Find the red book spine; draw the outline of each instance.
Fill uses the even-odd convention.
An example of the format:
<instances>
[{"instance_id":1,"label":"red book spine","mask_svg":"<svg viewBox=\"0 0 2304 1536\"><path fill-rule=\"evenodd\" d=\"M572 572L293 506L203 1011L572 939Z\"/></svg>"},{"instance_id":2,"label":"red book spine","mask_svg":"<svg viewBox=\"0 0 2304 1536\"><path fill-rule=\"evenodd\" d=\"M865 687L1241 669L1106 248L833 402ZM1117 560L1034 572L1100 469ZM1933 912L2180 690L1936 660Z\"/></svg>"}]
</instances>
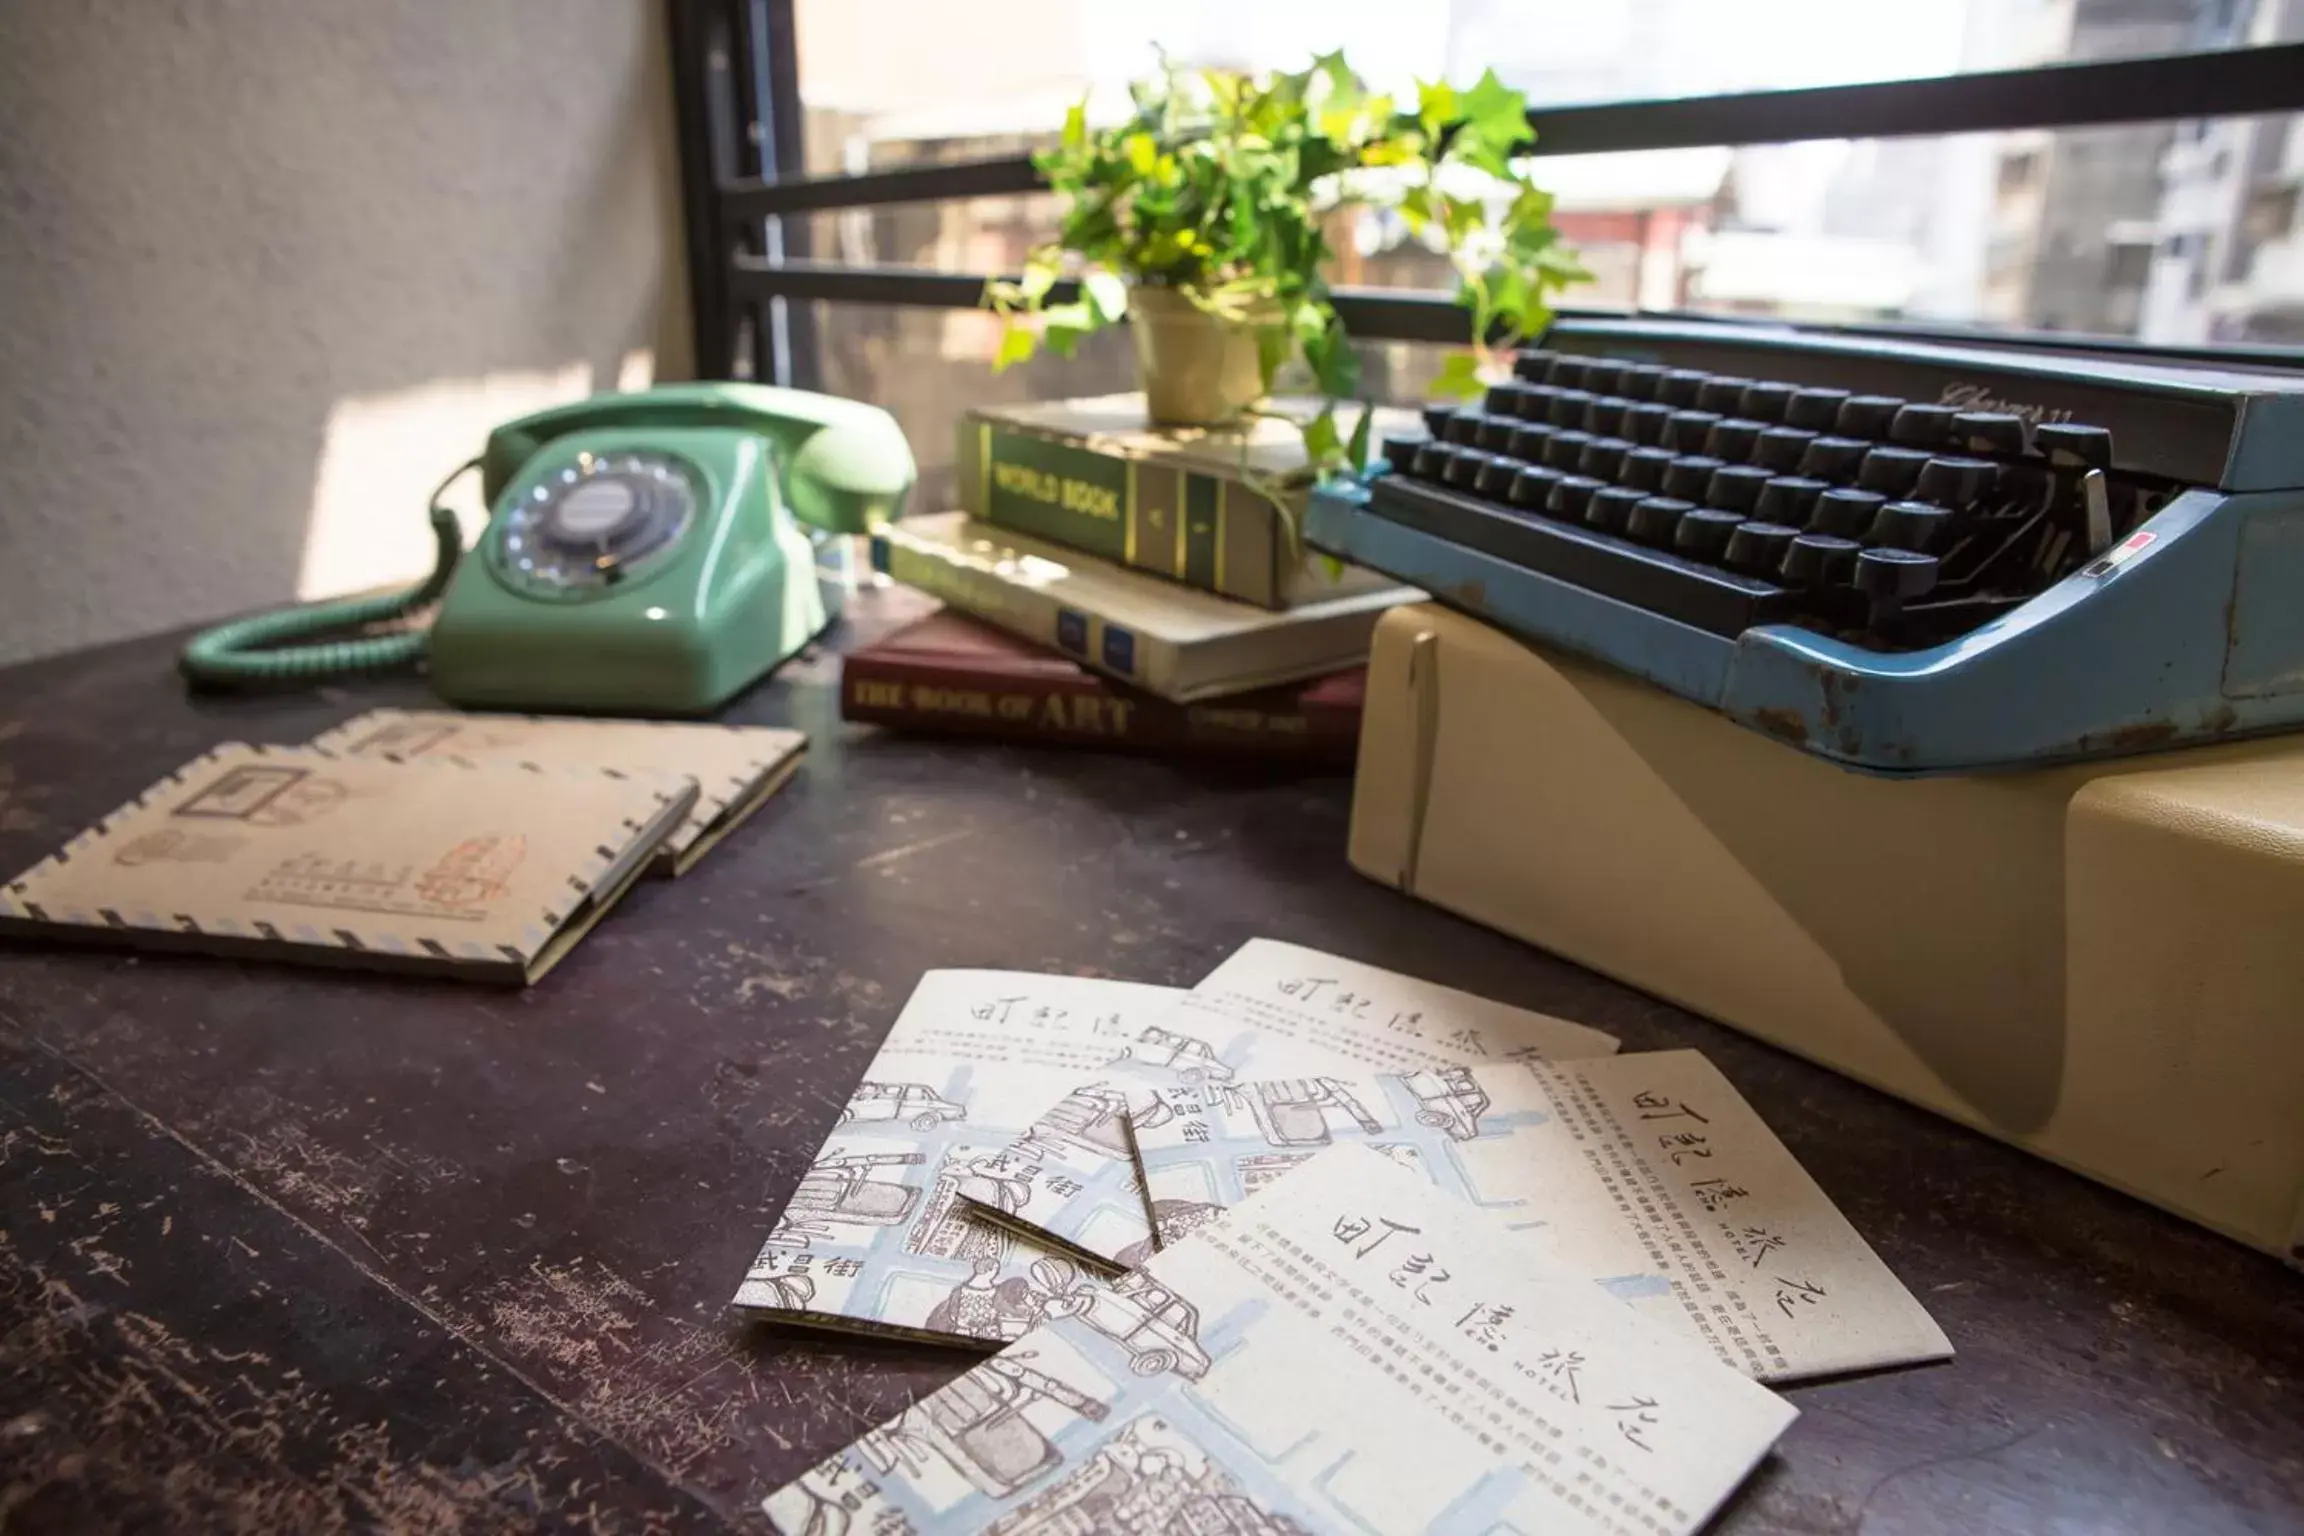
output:
<instances>
[{"instance_id":1,"label":"red book spine","mask_svg":"<svg viewBox=\"0 0 2304 1536\"><path fill-rule=\"evenodd\" d=\"M1360 688L1307 683L1186 706L1119 689L1091 675L1013 675L953 668L918 659L863 653L844 659L840 707L843 719L905 729L1032 743L1071 745L1155 753L1251 755L1349 767L1354 757L1361 711Z\"/></svg>"}]
</instances>

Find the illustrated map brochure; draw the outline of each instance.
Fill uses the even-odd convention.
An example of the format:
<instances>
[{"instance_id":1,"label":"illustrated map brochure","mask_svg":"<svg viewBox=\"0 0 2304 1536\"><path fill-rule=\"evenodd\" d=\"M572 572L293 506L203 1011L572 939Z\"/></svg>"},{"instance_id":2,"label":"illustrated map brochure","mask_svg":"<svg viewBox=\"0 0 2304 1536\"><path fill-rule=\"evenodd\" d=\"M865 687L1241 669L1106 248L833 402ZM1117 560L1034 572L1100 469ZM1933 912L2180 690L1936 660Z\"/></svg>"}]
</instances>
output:
<instances>
[{"instance_id":1,"label":"illustrated map brochure","mask_svg":"<svg viewBox=\"0 0 2304 1536\"><path fill-rule=\"evenodd\" d=\"M363 713L315 739L310 745L345 756L412 759L448 756L478 763L531 763L549 768L611 769L687 775L697 781L700 793L688 817L663 842L650 868L658 875L682 874L775 794L796 770L807 741L802 731L707 723L379 709Z\"/></svg>"},{"instance_id":2,"label":"illustrated map brochure","mask_svg":"<svg viewBox=\"0 0 2304 1536\"><path fill-rule=\"evenodd\" d=\"M1523 1234L1361 1147L1337 1147L1107 1288L1071 1293L1030 1334L765 1499L765 1512L785 1536L949 1536L1127 1532L1483 1536L1683 1536L1700 1528L1795 1418L1792 1406L1583 1282L1547 1275Z\"/></svg>"},{"instance_id":3,"label":"illustrated map brochure","mask_svg":"<svg viewBox=\"0 0 2304 1536\"><path fill-rule=\"evenodd\" d=\"M1702 1345L1741 1372L1767 1382L1945 1358L1952 1350L1942 1332L1727 1080L1699 1052L1679 1050L1549 1064L1530 1060L1357 1078L1322 1076L1177 1086L1131 1096L1132 1121L1147 1197L1162 1245L1181 1240L1332 1143L1361 1142L1517 1227L1555 1273L1595 1280L1658 1325Z\"/></svg>"},{"instance_id":4,"label":"illustrated map brochure","mask_svg":"<svg viewBox=\"0 0 2304 1536\"><path fill-rule=\"evenodd\" d=\"M0 886L0 929L154 948L438 973L523 985L540 977L614 904L694 803L695 781L666 775L348 758L313 749L229 744L196 759L77 836L52 858Z\"/></svg>"},{"instance_id":5,"label":"illustrated map brochure","mask_svg":"<svg viewBox=\"0 0 2304 1536\"><path fill-rule=\"evenodd\" d=\"M1123 1267L1139 1262L1152 1248L1152 1231L1125 1136L1104 1129L1125 1124L1127 1090L1132 1086L1189 1085L1306 1074L1400 1072L1526 1057L1558 1059L1605 1056L1618 1049L1614 1038L1581 1025L1288 943L1258 938L1242 946L1141 1035L1103 1074L1076 1086L1007 1151L998 1196L1007 1203L987 1216L1075 1253Z\"/></svg>"},{"instance_id":6,"label":"illustrated map brochure","mask_svg":"<svg viewBox=\"0 0 2304 1536\"><path fill-rule=\"evenodd\" d=\"M973 1217L960 1198L974 1190L997 1202L1002 1152L1052 1100L1130 1041L1179 994L1170 989L1123 982L981 970L939 970L926 973L770 1232L734 1298L734 1304L763 1315L840 1330L887 1333L992 1347L1022 1335L1059 1299L1098 1281L1069 1259ZM1116 1109L1109 1134L1122 1135Z\"/></svg>"}]
</instances>

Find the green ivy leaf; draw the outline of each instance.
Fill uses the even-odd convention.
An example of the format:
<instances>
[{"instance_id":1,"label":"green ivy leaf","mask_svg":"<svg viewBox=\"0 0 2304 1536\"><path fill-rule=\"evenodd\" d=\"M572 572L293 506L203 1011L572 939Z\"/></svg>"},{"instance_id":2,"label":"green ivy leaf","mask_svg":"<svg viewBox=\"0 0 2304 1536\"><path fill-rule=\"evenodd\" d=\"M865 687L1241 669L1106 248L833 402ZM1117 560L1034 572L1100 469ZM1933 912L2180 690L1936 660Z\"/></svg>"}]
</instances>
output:
<instances>
[{"instance_id":1,"label":"green ivy leaf","mask_svg":"<svg viewBox=\"0 0 2304 1536\"><path fill-rule=\"evenodd\" d=\"M1460 134L1470 134L1479 142L1503 153L1534 139L1526 119L1526 95L1503 84L1492 68L1484 71L1475 86L1459 95L1457 104L1462 123Z\"/></svg>"},{"instance_id":2,"label":"green ivy leaf","mask_svg":"<svg viewBox=\"0 0 2304 1536\"><path fill-rule=\"evenodd\" d=\"M1433 396L1446 399L1462 399L1477 393L1484 387L1478 372L1479 360L1476 353L1469 351L1449 352L1428 390Z\"/></svg>"},{"instance_id":3,"label":"green ivy leaf","mask_svg":"<svg viewBox=\"0 0 2304 1536\"><path fill-rule=\"evenodd\" d=\"M1128 293L1125 282L1116 274L1108 270L1093 270L1082 276L1083 296L1100 323L1110 324L1119 320L1127 313Z\"/></svg>"},{"instance_id":4,"label":"green ivy leaf","mask_svg":"<svg viewBox=\"0 0 2304 1536\"><path fill-rule=\"evenodd\" d=\"M1347 445L1345 455L1350 467L1356 472L1365 470L1368 456L1368 448L1375 411L1374 405L1370 403L1363 405L1360 416Z\"/></svg>"},{"instance_id":5,"label":"green ivy leaf","mask_svg":"<svg viewBox=\"0 0 2304 1536\"><path fill-rule=\"evenodd\" d=\"M1326 468L1341 455L1342 442L1335 421L1335 413L1332 405L1326 405L1303 429L1304 446L1308 457L1315 468Z\"/></svg>"},{"instance_id":6,"label":"green ivy leaf","mask_svg":"<svg viewBox=\"0 0 2304 1536\"><path fill-rule=\"evenodd\" d=\"M1031 328L1025 324L1012 322L1003 334L991 365L995 374L1005 371L1010 366L1027 361L1035 352L1038 340Z\"/></svg>"},{"instance_id":7,"label":"green ivy leaf","mask_svg":"<svg viewBox=\"0 0 2304 1536\"><path fill-rule=\"evenodd\" d=\"M1446 81L1418 82L1418 121L1428 137L1435 138L1460 116L1458 93Z\"/></svg>"}]
</instances>

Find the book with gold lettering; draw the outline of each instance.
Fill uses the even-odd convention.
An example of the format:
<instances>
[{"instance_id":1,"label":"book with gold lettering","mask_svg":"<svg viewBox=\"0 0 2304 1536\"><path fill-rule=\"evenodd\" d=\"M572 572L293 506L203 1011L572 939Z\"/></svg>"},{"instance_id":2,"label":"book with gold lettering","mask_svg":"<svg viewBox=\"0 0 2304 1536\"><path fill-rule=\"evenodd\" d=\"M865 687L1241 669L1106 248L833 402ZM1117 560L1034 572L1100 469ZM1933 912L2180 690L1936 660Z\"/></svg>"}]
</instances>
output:
<instances>
[{"instance_id":1,"label":"book with gold lettering","mask_svg":"<svg viewBox=\"0 0 2304 1536\"><path fill-rule=\"evenodd\" d=\"M698 795L694 779L616 770L569 770L345 757L314 749L229 744L196 759L76 836L53 857L0 886L0 931L62 939L453 975L514 984L530 983L557 962L642 873L661 842L682 823Z\"/></svg>"},{"instance_id":2,"label":"book with gold lettering","mask_svg":"<svg viewBox=\"0 0 2304 1536\"><path fill-rule=\"evenodd\" d=\"M1164 754L1248 756L1326 767L1349 766L1355 753L1365 674L1360 667L1298 683L1183 706L1127 689L1052 651L1044 650L948 610L930 615L847 656L842 663L842 718L910 731Z\"/></svg>"},{"instance_id":3,"label":"book with gold lettering","mask_svg":"<svg viewBox=\"0 0 2304 1536\"><path fill-rule=\"evenodd\" d=\"M794 773L807 744L805 734L791 729L698 722L536 716L432 710L378 709L363 713L315 739L310 745L347 756L438 759L582 769L616 769L691 776L700 791L687 819L664 840L649 866L659 876L681 875L772 797Z\"/></svg>"},{"instance_id":4,"label":"book with gold lettering","mask_svg":"<svg viewBox=\"0 0 2304 1536\"><path fill-rule=\"evenodd\" d=\"M1300 429L1288 421L1265 415L1233 428L1152 427L1141 393L1072 400L984 406L968 412L959 425L958 494L963 509L988 523L1240 601L1276 609L1391 585L1373 572L1307 556L1294 530L1310 484ZM1380 408L1370 426L1371 439L1417 429L1413 412ZM1282 400L1274 409L1309 418L1318 402ZM1347 432L1358 420L1355 410L1344 419Z\"/></svg>"},{"instance_id":5,"label":"book with gold lettering","mask_svg":"<svg viewBox=\"0 0 2304 1536\"><path fill-rule=\"evenodd\" d=\"M1377 620L1387 608L1422 598L1411 587L1381 586L1274 611L1229 601L953 512L893 522L874 534L871 553L877 570L985 622L1168 700L1187 704L1330 673L1364 662Z\"/></svg>"}]
</instances>

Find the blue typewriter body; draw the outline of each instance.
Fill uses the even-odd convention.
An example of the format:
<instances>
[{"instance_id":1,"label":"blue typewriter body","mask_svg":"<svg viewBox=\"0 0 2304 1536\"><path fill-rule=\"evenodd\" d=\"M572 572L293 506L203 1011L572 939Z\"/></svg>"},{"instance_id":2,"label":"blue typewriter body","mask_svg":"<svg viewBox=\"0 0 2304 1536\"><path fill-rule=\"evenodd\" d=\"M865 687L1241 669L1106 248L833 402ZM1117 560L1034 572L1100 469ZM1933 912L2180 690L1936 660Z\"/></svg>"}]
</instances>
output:
<instances>
[{"instance_id":1,"label":"blue typewriter body","mask_svg":"<svg viewBox=\"0 0 2304 1536\"><path fill-rule=\"evenodd\" d=\"M1387 440L1385 466L1316 491L1305 528L1313 547L1393 575L1507 631L1608 663L1779 740L1855 769L1886 774L1962 772L2118 755L2304 726L2304 378L2012 348L1912 344L1701 321L1562 321L1482 408L1430 412L1431 441ZM1813 585L1816 551L1838 564L1831 588Z\"/></svg>"}]
</instances>

